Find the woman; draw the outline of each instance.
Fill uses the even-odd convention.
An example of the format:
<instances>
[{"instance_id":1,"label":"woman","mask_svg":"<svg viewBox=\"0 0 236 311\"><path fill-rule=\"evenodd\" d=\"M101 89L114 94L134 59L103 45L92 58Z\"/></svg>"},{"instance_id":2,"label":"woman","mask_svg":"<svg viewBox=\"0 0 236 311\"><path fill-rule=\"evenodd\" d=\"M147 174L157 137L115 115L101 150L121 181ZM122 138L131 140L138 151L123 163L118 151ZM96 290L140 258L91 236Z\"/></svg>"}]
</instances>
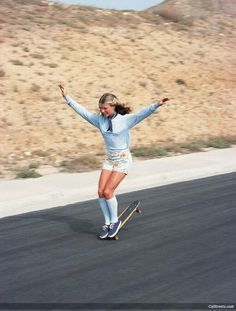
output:
<instances>
[{"instance_id":1,"label":"woman","mask_svg":"<svg viewBox=\"0 0 236 311\"><path fill-rule=\"evenodd\" d=\"M102 170L100 176L98 186L99 203L105 219L105 223L99 235L101 239L114 237L120 229L121 222L118 218L118 204L114 193L117 187L127 174L128 173L128 169L132 161L131 155L129 150L130 144L130 129L154 112L158 107L163 105L168 99L164 98L157 103L154 103L134 114L129 114L131 110L130 108L120 104L117 98L114 94L107 93L103 94L99 100L99 109L101 113L100 115L89 112L82 106L71 99L67 94L63 86L59 85L62 95L69 106L82 117L97 128L99 129L104 139L107 152L107 158L103 164Z\"/></svg>"}]
</instances>

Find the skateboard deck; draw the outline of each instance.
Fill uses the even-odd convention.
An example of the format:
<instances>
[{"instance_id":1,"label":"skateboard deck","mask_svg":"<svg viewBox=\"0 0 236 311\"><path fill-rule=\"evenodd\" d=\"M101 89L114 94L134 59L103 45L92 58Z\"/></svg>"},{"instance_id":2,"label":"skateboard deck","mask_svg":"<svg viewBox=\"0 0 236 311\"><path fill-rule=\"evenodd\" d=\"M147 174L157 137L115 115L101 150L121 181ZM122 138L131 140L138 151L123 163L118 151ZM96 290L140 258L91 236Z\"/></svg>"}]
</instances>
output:
<instances>
[{"instance_id":1,"label":"skateboard deck","mask_svg":"<svg viewBox=\"0 0 236 311\"><path fill-rule=\"evenodd\" d=\"M120 231L126 224L130 219L135 212L140 213L141 213L141 210L138 208L140 204L140 201L136 200L137 201L134 201L130 204L120 213L119 218L122 222L119 230L115 237L112 239L118 240L119 238L119 233Z\"/></svg>"}]
</instances>

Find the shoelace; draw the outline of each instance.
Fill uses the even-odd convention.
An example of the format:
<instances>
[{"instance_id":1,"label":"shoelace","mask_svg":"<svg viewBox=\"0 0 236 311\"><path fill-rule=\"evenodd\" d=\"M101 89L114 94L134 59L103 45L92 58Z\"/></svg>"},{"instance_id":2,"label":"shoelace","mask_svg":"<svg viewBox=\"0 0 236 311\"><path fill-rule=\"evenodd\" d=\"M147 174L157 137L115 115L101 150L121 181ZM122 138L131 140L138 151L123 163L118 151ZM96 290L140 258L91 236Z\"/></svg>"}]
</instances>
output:
<instances>
[{"instance_id":1,"label":"shoelace","mask_svg":"<svg viewBox=\"0 0 236 311\"><path fill-rule=\"evenodd\" d=\"M110 226L105 225L102 227L103 232L104 231Z\"/></svg>"},{"instance_id":2,"label":"shoelace","mask_svg":"<svg viewBox=\"0 0 236 311\"><path fill-rule=\"evenodd\" d=\"M109 228L112 229L113 229L114 225L114 223L111 223Z\"/></svg>"}]
</instances>

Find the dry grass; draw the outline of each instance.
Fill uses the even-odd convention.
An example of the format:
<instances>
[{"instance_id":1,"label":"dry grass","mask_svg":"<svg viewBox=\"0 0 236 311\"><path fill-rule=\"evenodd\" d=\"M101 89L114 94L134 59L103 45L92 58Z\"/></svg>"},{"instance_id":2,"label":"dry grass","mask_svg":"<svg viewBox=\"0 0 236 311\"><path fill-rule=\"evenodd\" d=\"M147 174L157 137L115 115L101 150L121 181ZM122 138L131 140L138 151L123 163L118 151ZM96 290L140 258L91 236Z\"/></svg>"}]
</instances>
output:
<instances>
[{"instance_id":1,"label":"dry grass","mask_svg":"<svg viewBox=\"0 0 236 311\"><path fill-rule=\"evenodd\" d=\"M60 170L63 172L74 172L72 173L79 172L89 171L92 170L99 169L101 165L101 162L96 156L92 155L85 155L87 156L82 156L76 159L70 160L63 160L60 165L62 169Z\"/></svg>"},{"instance_id":2,"label":"dry grass","mask_svg":"<svg viewBox=\"0 0 236 311\"><path fill-rule=\"evenodd\" d=\"M232 146L232 145L236 145L236 136L230 137L213 137L206 140L195 140L191 142L180 143L178 144L174 143L170 144L169 143L156 146L142 146L135 148L131 149L133 156L146 159L170 156L188 153L198 152L203 151L207 148L215 148L219 149L228 148Z\"/></svg>"}]
</instances>

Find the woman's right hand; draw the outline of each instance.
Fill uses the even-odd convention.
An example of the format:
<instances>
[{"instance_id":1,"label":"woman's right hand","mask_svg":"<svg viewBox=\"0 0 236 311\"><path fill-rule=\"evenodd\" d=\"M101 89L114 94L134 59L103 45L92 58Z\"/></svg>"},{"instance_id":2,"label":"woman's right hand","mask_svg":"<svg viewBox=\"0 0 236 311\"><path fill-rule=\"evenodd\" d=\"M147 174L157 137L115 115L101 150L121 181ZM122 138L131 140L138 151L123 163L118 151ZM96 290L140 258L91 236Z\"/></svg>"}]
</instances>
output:
<instances>
[{"instance_id":1,"label":"woman's right hand","mask_svg":"<svg viewBox=\"0 0 236 311\"><path fill-rule=\"evenodd\" d=\"M159 100L159 102L158 102L160 106L161 104L161 106L165 104L166 102L170 100L169 98L165 97L166 98L161 98L163 99Z\"/></svg>"},{"instance_id":2,"label":"woman's right hand","mask_svg":"<svg viewBox=\"0 0 236 311\"><path fill-rule=\"evenodd\" d=\"M66 95L66 92L64 87L60 84L58 85L61 91L63 97L67 96Z\"/></svg>"}]
</instances>

